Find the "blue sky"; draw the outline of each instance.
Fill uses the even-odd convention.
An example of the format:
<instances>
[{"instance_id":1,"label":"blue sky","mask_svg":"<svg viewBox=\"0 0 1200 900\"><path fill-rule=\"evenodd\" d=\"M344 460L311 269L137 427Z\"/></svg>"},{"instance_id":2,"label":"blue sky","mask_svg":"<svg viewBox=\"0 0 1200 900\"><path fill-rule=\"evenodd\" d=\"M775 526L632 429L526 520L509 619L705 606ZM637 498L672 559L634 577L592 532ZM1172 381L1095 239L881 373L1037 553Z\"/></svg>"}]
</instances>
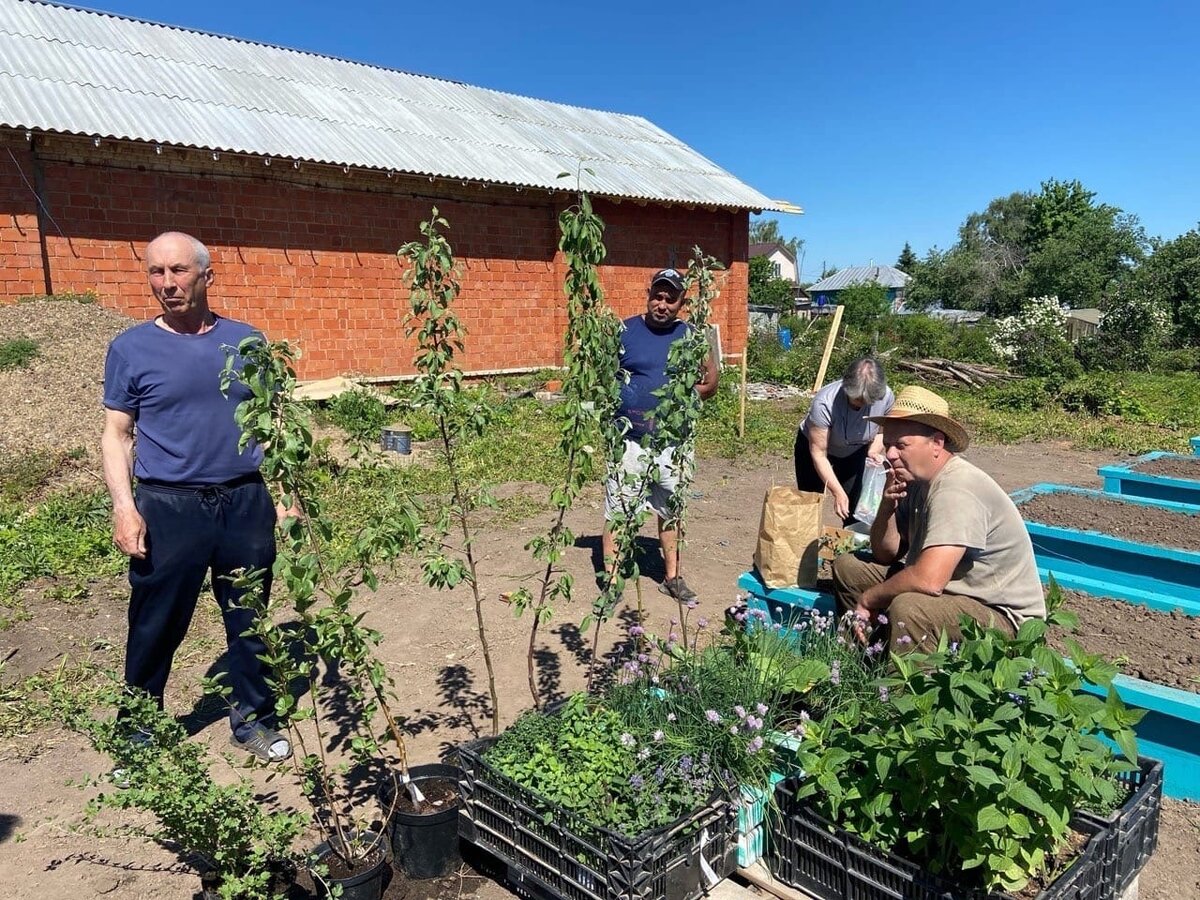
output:
<instances>
[{"instance_id":1,"label":"blue sky","mask_svg":"<svg viewBox=\"0 0 1200 900\"><path fill-rule=\"evenodd\" d=\"M1104 201L1138 215L1149 234L1173 238L1200 221L1200 51L1200 4L1192 2L954 2L797 2L752 6L696 0L688 3L611 1L602 4L459 2L398 4L377 1L219 0L177 6L143 0L90 0L95 8L334 55L562 102L645 116L764 193L801 204L806 215L779 217L784 233L805 239L804 276L813 279L822 266L894 262L906 239L919 252L950 245L963 218L997 196L1038 186L1043 179L1079 179Z\"/></svg>"}]
</instances>

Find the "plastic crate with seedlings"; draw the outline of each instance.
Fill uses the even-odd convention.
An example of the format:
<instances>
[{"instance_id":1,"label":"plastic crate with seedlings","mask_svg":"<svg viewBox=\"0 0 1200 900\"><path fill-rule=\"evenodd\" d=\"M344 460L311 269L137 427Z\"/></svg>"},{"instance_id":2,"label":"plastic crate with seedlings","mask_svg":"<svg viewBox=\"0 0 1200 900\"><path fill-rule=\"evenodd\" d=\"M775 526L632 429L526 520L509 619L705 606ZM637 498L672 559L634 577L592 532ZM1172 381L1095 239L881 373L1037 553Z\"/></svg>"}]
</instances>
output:
<instances>
[{"instance_id":1,"label":"plastic crate with seedlings","mask_svg":"<svg viewBox=\"0 0 1200 900\"><path fill-rule=\"evenodd\" d=\"M737 817L729 801L720 797L664 827L633 837L590 825L566 809L558 808L490 767L483 756L495 739L484 739L458 748L465 806L460 833L465 840L498 858L506 865L509 885L536 896L583 900L692 900L735 870Z\"/></svg>"}]
</instances>

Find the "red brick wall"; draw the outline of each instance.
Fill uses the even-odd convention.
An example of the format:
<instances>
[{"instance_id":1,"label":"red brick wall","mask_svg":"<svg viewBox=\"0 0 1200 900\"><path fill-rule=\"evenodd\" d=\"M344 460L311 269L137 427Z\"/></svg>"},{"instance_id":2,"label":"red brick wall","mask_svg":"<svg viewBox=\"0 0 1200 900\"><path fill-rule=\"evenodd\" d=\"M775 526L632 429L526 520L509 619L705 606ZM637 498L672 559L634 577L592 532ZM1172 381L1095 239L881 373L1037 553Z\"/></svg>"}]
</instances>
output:
<instances>
[{"instance_id":1,"label":"red brick wall","mask_svg":"<svg viewBox=\"0 0 1200 900\"><path fill-rule=\"evenodd\" d=\"M557 364L565 321L562 298L563 260L557 250L557 219L565 194L361 173L259 160L152 147L40 135L30 144L21 133L0 134L0 302L46 291L34 186L39 165L47 210L45 248L53 292L95 290L104 305L143 319L158 311L145 280L143 254L147 240L167 228L190 232L210 247L217 278L209 294L213 309L263 328L270 337L292 340L302 349L301 377L317 378L346 373L385 377L411 373L412 346L402 331L407 299L395 250L418 236L418 224L435 204L450 224L448 235L463 271L459 310L469 330L464 369L479 371ZM598 201L595 207L607 225L608 258L601 274L610 301L623 317L643 309L649 273L666 264L685 266L695 243L730 266L715 313L726 354L742 352L747 328L747 213Z\"/></svg>"}]
</instances>

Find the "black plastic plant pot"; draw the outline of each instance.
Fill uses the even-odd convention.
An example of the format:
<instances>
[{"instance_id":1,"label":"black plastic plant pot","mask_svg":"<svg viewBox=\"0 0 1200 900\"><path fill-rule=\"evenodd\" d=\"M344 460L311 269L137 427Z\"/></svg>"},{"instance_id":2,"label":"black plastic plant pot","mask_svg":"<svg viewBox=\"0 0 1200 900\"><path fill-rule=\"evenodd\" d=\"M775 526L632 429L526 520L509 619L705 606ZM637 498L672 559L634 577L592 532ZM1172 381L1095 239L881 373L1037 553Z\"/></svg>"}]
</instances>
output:
<instances>
[{"instance_id":1,"label":"black plastic plant pot","mask_svg":"<svg viewBox=\"0 0 1200 900\"><path fill-rule=\"evenodd\" d=\"M392 814L392 849L398 868L410 879L429 879L443 876L457 868L461 860L458 819L462 804L458 794L461 771L457 766L436 763L411 767L408 774L424 794L436 784L443 783L455 792L455 803L423 814L396 807ZM384 790L386 806L392 807L392 785L388 784Z\"/></svg>"},{"instance_id":2,"label":"black plastic plant pot","mask_svg":"<svg viewBox=\"0 0 1200 900\"><path fill-rule=\"evenodd\" d=\"M367 859L359 862L354 871L346 875L339 875L333 872L324 879L316 879L319 896L330 897L336 884L341 886L341 900L380 900L391 876L391 866L386 847L381 839ZM336 868L340 867L342 860L334 852L330 842L323 842L314 849L317 861Z\"/></svg>"},{"instance_id":3,"label":"black plastic plant pot","mask_svg":"<svg viewBox=\"0 0 1200 900\"><path fill-rule=\"evenodd\" d=\"M268 885L268 890L271 896L287 896L296 880L297 870L296 865L290 860L277 860L267 864L272 877ZM200 874L201 885L200 900L221 900L220 890L222 886L222 878L220 873L209 871Z\"/></svg>"}]
</instances>

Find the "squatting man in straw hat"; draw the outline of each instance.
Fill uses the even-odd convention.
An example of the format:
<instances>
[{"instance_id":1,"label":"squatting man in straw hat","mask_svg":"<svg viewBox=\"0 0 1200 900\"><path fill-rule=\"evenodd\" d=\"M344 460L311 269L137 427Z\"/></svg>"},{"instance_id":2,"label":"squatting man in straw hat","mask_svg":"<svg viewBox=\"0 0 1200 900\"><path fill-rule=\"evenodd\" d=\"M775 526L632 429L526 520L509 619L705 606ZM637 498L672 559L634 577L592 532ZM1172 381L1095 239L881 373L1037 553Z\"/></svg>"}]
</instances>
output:
<instances>
[{"instance_id":1,"label":"squatting man in straw hat","mask_svg":"<svg viewBox=\"0 0 1200 900\"><path fill-rule=\"evenodd\" d=\"M991 477L958 455L970 445L967 430L950 416L947 402L939 395L918 386L903 387L888 414L871 418L881 425L886 458L890 466L880 508L870 532L870 555L842 554L833 565L834 590L841 612L853 611L860 620L860 636L873 624L888 626L889 650L902 652L915 646L932 650L943 631L952 639L961 639L960 617L964 615L1011 635L1026 618L1046 618L1044 596L1029 536L1015 504Z\"/></svg>"},{"instance_id":2,"label":"squatting man in straw hat","mask_svg":"<svg viewBox=\"0 0 1200 900\"><path fill-rule=\"evenodd\" d=\"M211 312L206 292L215 279L208 249L191 235L169 231L153 239L145 250L149 285L163 312L153 320L132 327L112 340L106 357L103 402L105 414L102 448L104 474L113 505L113 541L130 559L131 593L125 663L126 683L151 695L161 705L174 654L187 633L206 574L222 612L228 644L227 682L231 688L231 743L266 761L280 761L291 755L290 742L273 728L275 701L265 680L262 641L246 633L254 614L240 604L241 593L228 578L238 569L267 569L261 590L270 591L270 570L276 555L274 529L277 521L300 512L273 503L259 471L263 451L254 444L239 451L240 430L233 417L238 404L249 397L248 388L234 384L225 395L219 387L228 347L236 347L246 338L260 334L251 326ZM144 735L133 733L131 741L145 741Z\"/></svg>"}]
</instances>

